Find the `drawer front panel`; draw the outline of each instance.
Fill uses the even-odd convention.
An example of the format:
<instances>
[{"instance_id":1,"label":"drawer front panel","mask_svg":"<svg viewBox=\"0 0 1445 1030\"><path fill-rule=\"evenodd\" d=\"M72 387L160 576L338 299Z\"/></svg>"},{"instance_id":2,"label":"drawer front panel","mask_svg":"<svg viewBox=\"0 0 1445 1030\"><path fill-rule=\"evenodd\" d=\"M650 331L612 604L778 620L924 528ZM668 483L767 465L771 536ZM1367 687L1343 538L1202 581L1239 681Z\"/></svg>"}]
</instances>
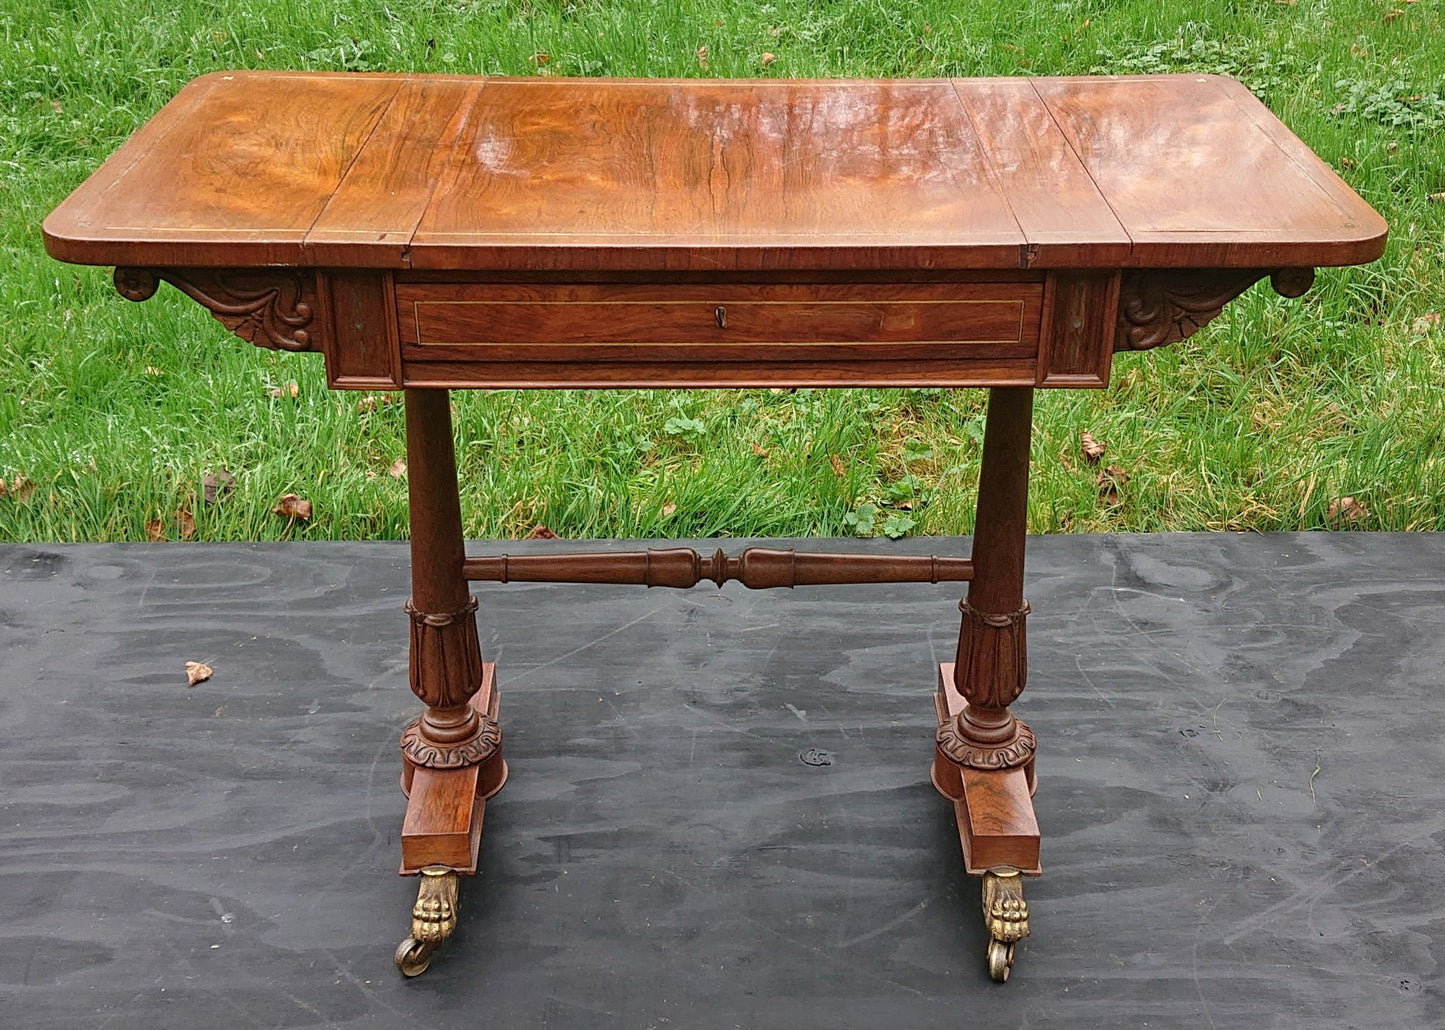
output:
<instances>
[{"instance_id":1,"label":"drawer front panel","mask_svg":"<svg viewBox=\"0 0 1445 1030\"><path fill-rule=\"evenodd\" d=\"M1038 281L886 284L571 284L399 283L395 290L405 380L410 384L553 386L557 385L882 385L906 383L964 385L1032 382L1036 372L1042 288Z\"/></svg>"}]
</instances>

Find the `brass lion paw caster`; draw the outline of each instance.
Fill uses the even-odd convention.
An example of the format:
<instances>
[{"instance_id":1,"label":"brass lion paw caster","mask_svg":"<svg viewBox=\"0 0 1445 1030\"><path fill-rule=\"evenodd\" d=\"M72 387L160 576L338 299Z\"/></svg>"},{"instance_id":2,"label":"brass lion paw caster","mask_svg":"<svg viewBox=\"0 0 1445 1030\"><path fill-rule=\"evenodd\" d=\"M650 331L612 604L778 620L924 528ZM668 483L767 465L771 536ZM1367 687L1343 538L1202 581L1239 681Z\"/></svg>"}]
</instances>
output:
<instances>
[{"instance_id":1,"label":"brass lion paw caster","mask_svg":"<svg viewBox=\"0 0 1445 1030\"><path fill-rule=\"evenodd\" d=\"M398 970L408 978L419 976L428 969L433 953L456 931L459 877L454 870L441 866L430 866L420 870L418 896L412 911L412 934L399 944L394 954L394 961Z\"/></svg>"},{"instance_id":2,"label":"brass lion paw caster","mask_svg":"<svg viewBox=\"0 0 1445 1030\"><path fill-rule=\"evenodd\" d=\"M1001 865L985 873L982 882L982 908L985 925L990 937L987 958L990 977L997 982L1006 982L1014 962L1016 942L1029 935L1028 910L1023 891L1023 878L1018 869Z\"/></svg>"}]
</instances>

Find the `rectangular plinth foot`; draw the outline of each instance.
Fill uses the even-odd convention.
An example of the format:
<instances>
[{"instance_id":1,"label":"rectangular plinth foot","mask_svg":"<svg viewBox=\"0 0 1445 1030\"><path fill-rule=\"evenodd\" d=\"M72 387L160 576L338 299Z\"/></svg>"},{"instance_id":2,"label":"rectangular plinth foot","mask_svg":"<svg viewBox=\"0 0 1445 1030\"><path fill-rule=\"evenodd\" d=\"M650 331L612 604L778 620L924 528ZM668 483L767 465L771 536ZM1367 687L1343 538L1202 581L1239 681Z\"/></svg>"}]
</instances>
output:
<instances>
[{"instance_id":1,"label":"rectangular plinth foot","mask_svg":"<svg viewBox=\"0 0 1445 1030\"><path fill-rule=\"evenodd\" d=\"M980 874L1000 865L1012 866L1029 875L1040 874L1039 848L1040 836L1024 767L988 771L957 766L957 783L939 783L940 790L952 795L966 869L971 874ZM954 663L941 663L939 669L939 679L935 702L939 724L956 717L966 704L953 682Z\"/></svg>"},{"instance_id":2,"label":"rectangular plinth foot","mask_svg":"<svg viewBox=\"0 0 1445 1030\"><path fill-rule=\"evenodd\" d=\"M466 874L475 873L486 802L478 790L491 776L487 764L442 770L413 765L403 756L405 767L403 780L408 783L408 803L401 835L402 856L401 875L415 875L428 865L441 865ZM499 694L496 688L494 663L484 663L483 686L471 699L471 706L495 720L499 707ZM499 752L491 761L500 763L502 759Z\"/></svg>"}]
</instances>

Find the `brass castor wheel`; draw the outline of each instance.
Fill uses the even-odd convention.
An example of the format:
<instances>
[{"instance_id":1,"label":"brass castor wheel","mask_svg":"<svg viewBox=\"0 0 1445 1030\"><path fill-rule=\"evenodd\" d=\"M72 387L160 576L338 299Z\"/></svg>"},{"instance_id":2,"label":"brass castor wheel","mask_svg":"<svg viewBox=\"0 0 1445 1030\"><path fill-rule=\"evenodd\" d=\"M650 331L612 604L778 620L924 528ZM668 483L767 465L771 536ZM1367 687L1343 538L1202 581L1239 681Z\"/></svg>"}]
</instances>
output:
<instances>
[{"instance_id":1,"label":"brass castor wheel","mask_svg":"<svg viewBox=\"0 0 1445 1030\"><path fill-rule=\"evenodd\" d=\"M408 979L421 975L428 969L436 946L422 943L409 936L400 943L394 953L394 963L399 972Z\"/></svg>"},{"instance_id":2,"label":"brass castor wheel","mask_svg":"<svg viewBox=\"0 0 1445 1030\"><path fill-rule=\"evenodd\" d=\"M1014 963L1016 942L1029 935L1028 910L1023 894L1023 879L1018 869L1008 866L999 866L984 873L982 885L982 908L985 925L990 937L987 953L987 961L990 977L997 982L1006 982Z\"/></svg>"},{"instance_id":3,"label":"brass castor wheel","mask_svg":"<svg viewBox=\"0 0 1445 1030\"><path fill-rule=\"evenodd\" d=\"M987 951L987 958L989 973L992 979L997 982L1006 982L1014 962L1015 950L1014 944L991 939Z\"/></svg>"},{"instance_id":4,"label":"brass castor wheel","mask_svg":"<svg viewBox=\"0 0 1445 1030\"><path fill-rule=\"evenodd\" d=\"M428 969L433 954L454 932L457 922L459 876L455 871L443 866L427 866L420 871L417 902L413 906L411 935L399 944L394 954L394 962L398 970L408 978L419 976Z\"/></svg>"}]
</instances>

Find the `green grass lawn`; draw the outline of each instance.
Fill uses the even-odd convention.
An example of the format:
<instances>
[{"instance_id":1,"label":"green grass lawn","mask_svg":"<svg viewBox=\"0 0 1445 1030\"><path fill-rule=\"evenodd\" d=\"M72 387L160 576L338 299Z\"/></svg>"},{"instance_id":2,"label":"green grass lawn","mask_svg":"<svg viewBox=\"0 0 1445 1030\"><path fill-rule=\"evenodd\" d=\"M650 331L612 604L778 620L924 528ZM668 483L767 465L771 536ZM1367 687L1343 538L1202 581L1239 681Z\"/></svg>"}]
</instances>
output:
<instances>
[{"instance_id":1,"label":"green grass lawn","mask_svg":"<svg viewBox=\"0 0 1445 1030\"><path fill-rule=\"evenodd\" d=\"M1289 303L1258 286L1192 339L1158 353L1120 356L1108 392L1040 391L1029 518L1032 531L1445 527L1445 140L1445 13L1439 0L1223 0L1017 3L872 0L683 3L466 0L234 0L200 3L0 0L0 479L0 541L403 537L406 481L389 473L404 450L401 405L326 390L319 358L252 350L169 287L143 306L119 298L105 270L62 266L44 255L39 226L46 213L191 77L219 68L367 69L527 75L746 76L946 76L1207 70L1240 78L1391 222L1388 253L1369 268L1323 271L1307 298ZM544 524L563 536L908 535L970 532L985 399L982 390L732 392L464 393L455 397L466 526L470 536L516 536ZM1108 444L1103 463L1124 472L1110 497L1079 452L1082 431ZM270 511L285 492L314 502L310 523L291 522ZM201 500L204 475L231 472L235 487L213 506Z\"/></svg>"}]
</instances>

